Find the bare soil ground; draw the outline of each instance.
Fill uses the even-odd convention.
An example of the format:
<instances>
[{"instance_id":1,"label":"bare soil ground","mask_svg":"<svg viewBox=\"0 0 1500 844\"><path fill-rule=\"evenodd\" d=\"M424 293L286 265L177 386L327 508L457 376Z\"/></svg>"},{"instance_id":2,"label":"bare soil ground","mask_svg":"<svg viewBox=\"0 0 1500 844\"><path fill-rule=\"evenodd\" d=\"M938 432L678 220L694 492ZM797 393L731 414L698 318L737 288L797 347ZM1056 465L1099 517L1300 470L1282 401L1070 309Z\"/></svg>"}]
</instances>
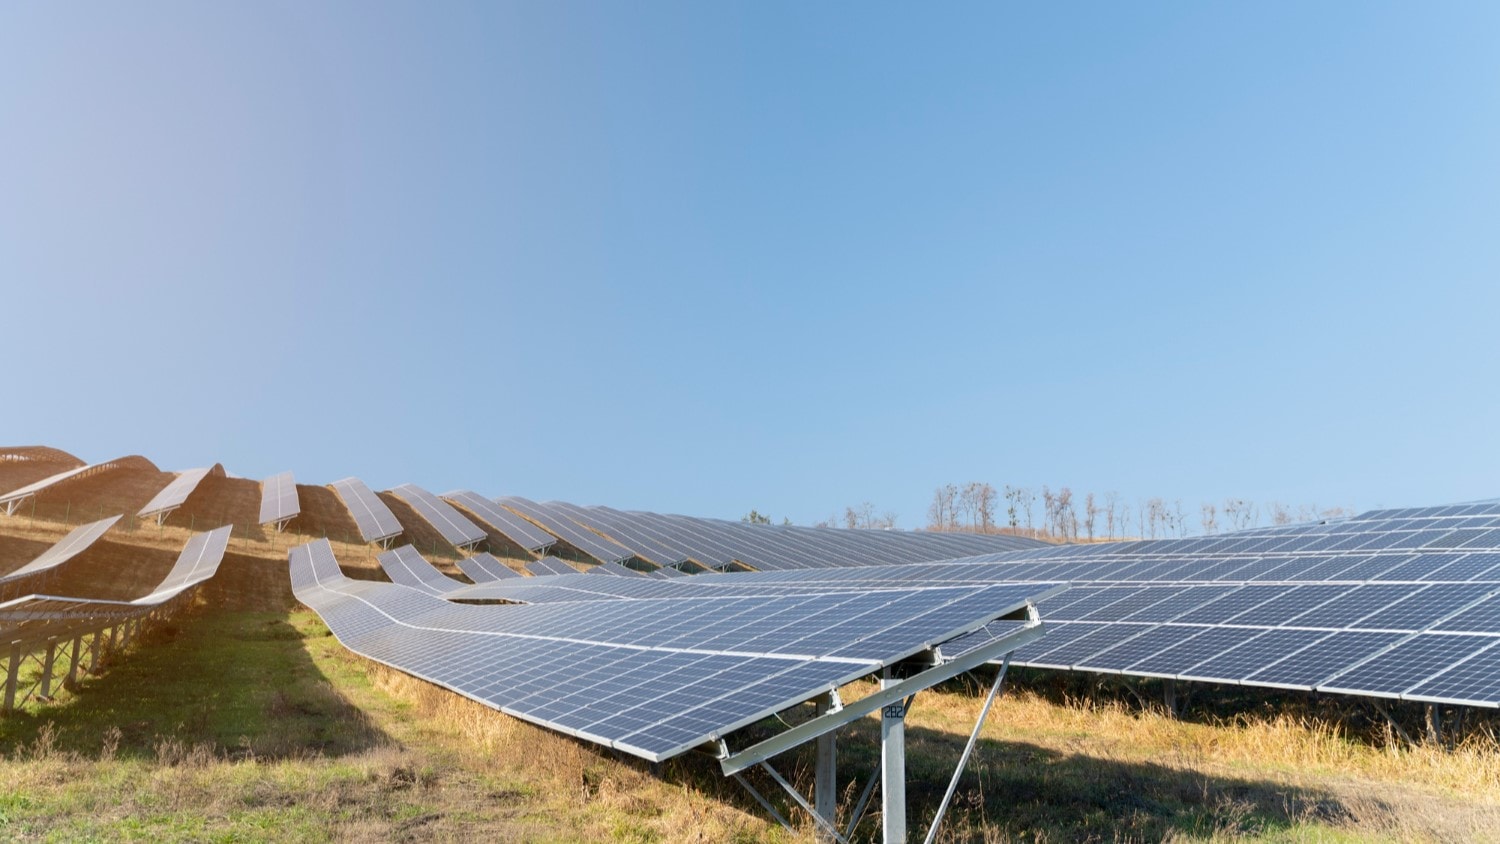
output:
<instances>
[{"instance_id":1,"label":"bare soil ground","mask_svg":"<svg viewBox=\"0 0 1500 844\"><path fill-rule=\"evenodd\" d=\"M75 525L93 521L112 515L125 514L130 519L175 477L172 473L133 468L115 468L87 477L67 480L38 493L32 505L23 506L20 515L34 515L39 520L57 521Z\"/></svg>"},{"instance_id":2,"label":"bare soil ground","mask_svg":"<svg viewBox=\"0 0 1500 844\"><path fill-rule=\"evenodd\" d=\"M8 492L16 490L51 476L77 467L66 463L31 461L0 461L0 492Z\"/></svg>"},{"instance_id":3,"label":"bare soil ground","mask_svg":"<svg viewBox=\"0 0 1500 844\"><path fill-rule=\"evenodd\" d=\"M168 523L198 531L230 525L254 539L264 539L262 528L257 524L261 497L260 483L254 480L210 475L203 479L184 504L168 517Z\"/></svg>"},{"instance_id":4,"label":"bare soil ground","mask_svg":"<svg viewBox=\"0 0 1500 844\"><path fill-rule=\"evenodd\" d=\"M456 548L447 542L440 533L402 499L390 493L380 492L378 496L391 510L403 527L404 534L397 544L411 544L433 563L456 561L460 556Z\"/></svg>"},{"instance_id":5,"label":"bare soil ground","mask_svg":"<svg viewBox=\"0 0 1500 844\"><path fill-rule=\"evenodd\" d=\"M297 484L301 514L288 525L287 531L309 537L337 539L350 543L359 542L358 526L337 494L331 487Z\"/></svg>"}]
</instances>

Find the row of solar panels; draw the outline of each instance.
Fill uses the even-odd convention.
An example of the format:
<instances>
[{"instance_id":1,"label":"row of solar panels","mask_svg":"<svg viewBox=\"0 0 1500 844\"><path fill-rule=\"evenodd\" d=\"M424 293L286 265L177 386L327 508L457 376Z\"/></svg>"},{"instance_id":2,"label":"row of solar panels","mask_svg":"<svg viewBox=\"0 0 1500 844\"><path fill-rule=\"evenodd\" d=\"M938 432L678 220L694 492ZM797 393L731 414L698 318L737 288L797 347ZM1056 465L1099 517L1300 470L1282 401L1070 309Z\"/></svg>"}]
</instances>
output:
<instances>
[{"instance_id":1,"label":"row of solar panels","mask_svg":"<svg viewBox=\"0 0 1500 844\"><path fill-rule=\"evenodd\" d=\"M1041 543L1020 537L950 533L914 533L841 530L755 525L721 520L577 506L562 502L539 503L515 496L491 500L465 489L439 497L409 483L390 490L413 508L451 544L462 550L474 548L488 536L486 526L530 552L541 553L560 540L600 564L618 564L634 559L660 567L699 567L719 570L735 566L759 570L886 564L940 559L991 551L1039 547ZM403 532L400 522L375 492L355 477L332 484L353 517L365 541L386 543ZM453 504L461 505L473 518L463 515Z\"/></svg>"},{"instance_id":2,"label":"row of solar panels","mask_svg":"<svg viewBox=\"0 0 1500 844\"><path fill-rule=\"evenodd\" d=\"M515 496L497 499L499 503L602 562L621 562L633 557L664 567L680 567L690 563L717 571L735 566L764 571L787 569L890 564L950 558L998 551L1042 547L1042 542L1015 536L954 533L847 530L749 524L723 520L573 505L563 502L539 503Z\"/></svg>"},{"instance_id":3,"label":"row of solar panels","mask_svg":"<svg viewBox=\"0 0 1500 844\"><path fill-rule=\"evenodd\" d=\"M1039 605L1052 630L1046 641L1017 651L1014 663L1036 667L1324 691L1453 704L1500 706L1500 531L1500 502L1370 512L1344 521L1256 529L1220 537L1066 546L978 558L1017 582L1067 580L1074 588Z\"/></svg>"},{"instance_id":4,"label":"row of solar panels","mask_svg":"<svg viewBox=\"0 0 1500 844\"><path fill-rule=\"evenodd\" d=\"M493 531L538 556L560 540L601 565L635 559L658 567L769 570L834 566L875 565L929 560L1041 546L1034 540L1002 535L841 530L747 524L731 521L573 505L565 502L537 503L518 496L492 500L463 489L439 497L416 485L406 483L391 490L457 549L472 550ZM356 477L332 483L365 541L386 544L404 532L401 523L375 492ZM289 471L263 480L259 523L281 529L301 511L294 477ZM140 510L140 516L162 519L186 502L206 476L224 474L221 465L181 472ZM6 508L55 484L123 462L113 461L70 469L0 497ZM453 504L463 507L473 518L462 514Z\"/></svg>"},{"instance_id":5,"label":"row of solar panels","mask_svg":"<svg viewBox=\"0 0 1500 844\"><path fill-rule=\"evenodd\" d=\"M0 640L35 644L54 638L65 638L110 622L143 616L206 581L216 573L227 549L231 528L227 526L191 536L165 577L147 594L131 600L120 600L50 594L41 590L48 574L54 573L65 563L87 550L121 517L117 516L77 528L30 563L5 575L0 581L24 587L20 596L0 603ZM70 591L81 591L75 585Z\"/></svg>"},{"instance_id":6,"label":"row of solar panels","mask_svg":"<svg viewBox=\"0 0 1500 844\"><path fill-rule=\"evenodd\" d=\"M701 575L667 586L649 579L541 577L462 585L433 593L452 599L558 603L640 600L689 589L732 595L747 587L760 594L779 589L788 596L843 576L840 582L874 584L916 578L970 585L995 579L1024 583L1072 582L1074 588L1038 604L1050 636L1015 653L1015 665L1324 691L1466 705L1500 706L1500 547L1476 550L1463 547L1413 552L1387 548L1374 552L1281 551L1273 555L1221 552L1209 556L1181 555L1175 546L1202 540L1065 546L941 562L864 568L846 574L825 570L794 570L748 575ZM1256 534L1299 535L1336 526L1341 536L1371 538L1401 530L1385 518L1363 516L1337 524L1257 530ZM1449 508L1445 518L1500 518L1500 503ZM947 646L953 654L988 638L982 633Z\"/></svg>"},{"instance_id":7,"label":"row of solar panels","mask_svg":"<svg viewBox=\"0 0 1500 844\"><path fill-rule=\"evenodd\" d=\"M1061 587L1028 584L915 582L878 586L834 582L826 587L739 595L719 594L695 585L709 576L668 579L555 575L529 578L525 581L648 583L665 590L646 599L475 606L449 601L453 589L434 581L425 562L407 547L381 556L387 572L411 585L352 580L343 575L326 540L294 548L289 555L293 587L298 599L318 612L338 639L351 650L454 690L520 718L652 760L665 759L718 740L740 728L985 625L1000 638L1037 632L1027 621L994 621Z\"/></svg>"}]
</instances>

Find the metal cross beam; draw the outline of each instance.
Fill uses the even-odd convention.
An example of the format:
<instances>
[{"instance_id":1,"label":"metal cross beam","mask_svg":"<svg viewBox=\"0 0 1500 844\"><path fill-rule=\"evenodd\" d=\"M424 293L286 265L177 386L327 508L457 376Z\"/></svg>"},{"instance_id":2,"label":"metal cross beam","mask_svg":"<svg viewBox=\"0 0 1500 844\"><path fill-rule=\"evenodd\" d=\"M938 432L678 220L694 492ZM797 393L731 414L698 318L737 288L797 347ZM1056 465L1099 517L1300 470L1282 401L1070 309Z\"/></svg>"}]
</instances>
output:
<instances>
[{"instance_id":1,"label":"metal cross beam","mask_svg":"<svg viewBox=\"0 0 1500 844\"><path fill-rule=\"evenodd\" d=\"M737 773L892 704L898 704L906 698L1016 650L1044 635L1044 626L1039 622L1035 622L948 662L921 671L854 702L846 703L840 710L821 715L768 739L722 757L720 761L722 773L727 776Z\"/></svg>"}]
</instances>

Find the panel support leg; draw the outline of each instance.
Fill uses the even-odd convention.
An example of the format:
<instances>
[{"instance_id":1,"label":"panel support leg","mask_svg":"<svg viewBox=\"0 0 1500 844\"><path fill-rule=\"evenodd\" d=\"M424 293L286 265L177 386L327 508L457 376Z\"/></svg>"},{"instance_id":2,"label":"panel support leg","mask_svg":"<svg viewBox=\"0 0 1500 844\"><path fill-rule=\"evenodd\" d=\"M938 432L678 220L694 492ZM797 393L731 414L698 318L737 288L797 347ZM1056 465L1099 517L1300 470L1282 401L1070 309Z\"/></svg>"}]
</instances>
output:
<instances>
[{"instance_id":1,"label":"panel support leg","mask_svg":"<svg viewBox=\"0 0 1500 844\"><path fill-rule=\"evenodd\" d=\"M71 644L70 659L68 671L64 683L64 687L70 691L77 687L77 672L81 651L81 635L73 638Z\"/></svg>"},{"instance_id":2,"label":"panel support leg","mask_svg":"<svg viewBox=\"0 0 1500 844\"><path fill-rule=\"evenodd\" d=\"M3 707L0 711L8 715L14 708L22 653L19 641L10 644L7 674L4 689Z\"/></svg>"},{"instance_id":3,"label":"panel support leg","mask_svg":"<svg viewBox=\"0 0 1500 844\"><path fill-rule=\"evenodd\" d=\"M830 731L818 737L815 742L815 773L814 804L816 812L831 823L835 821L838 795L836 757L835 731ZM815 705L817 715L824 715L833 708L832 694L819 697ZM832 836L819 826L819 839L826 841L832 840Z\"/></svg>"},{"instance_id":4,"label":"panel support leg","mask_svg":"<svg viewBox=\"0 0 1500 844\"><path fill-rule=\"evenodd\" d=\"M886 844L904 844L907 839L906 827L905 770L905 718L909 700L890 704L882 708L881 729L882 773L882 813L883 839ZM895 675L891 667L885 667L882 676L882 689L896 685L901 681Z\"/></svg>"},{"instance_id":5,"label":"panel support leg","mask_svg":"<svg viewBox=\"0 0 1500 844\"><path fill-rule=\"evenodd\" d=\"M1169 678L1164 681L1163 688L1163 702L1169 717L1175 718L1178 713L1177 687L1175 678Z\"/></svg>"},{"instance_id":6,"label":"panel support leg","mask_svg":"<svg viewBox=\"0 0 1500 844\"><path fill-rule=\"evenodd\" d=\"M947 809L955 792L963 772L980 736L984 723L1001 688L1009 666L1010 654L1007 654L998 672L992 687L978 716L973 730L956 766L953 776L932 821L927 835L924 840L924 844L933 844Z\"/></svg>"},{"instance_id":7,"label":"panel support leg","mask_svg":"<svg viewBox=\"0 0 1500 844\"><path fill-rule=\"evenodd\" d=\"M1440 743L1442 734L1441 717L1437 704L1427 703L1426 708L1426 721L1427 739L1429 743L1436 745Z\"/></svg>"},{"instance_id":8,"label":"panel support leg","mask_svg":"<svg viewBox=\"0 0 1500 844\"><path fill-rule=\"evenodd\" d=\"M47 701L51 699L52 683L57 647L56 639L48 639L46 646L42 674L40 680L40 700Z\"/></svg>"},{"instance_id":9,"label":"panel support leg","mask_svg":"<svg viewBox=\"0 0 1500 844\"><path fill-rule=\"evenodd\" d=\"M1377 698L1370 698L1372 704L1386 719L1395 732L1411 746L1415 747L1417 744L1410 735L1392 715L1381 699Z\"/></svg>"}]
</instances>

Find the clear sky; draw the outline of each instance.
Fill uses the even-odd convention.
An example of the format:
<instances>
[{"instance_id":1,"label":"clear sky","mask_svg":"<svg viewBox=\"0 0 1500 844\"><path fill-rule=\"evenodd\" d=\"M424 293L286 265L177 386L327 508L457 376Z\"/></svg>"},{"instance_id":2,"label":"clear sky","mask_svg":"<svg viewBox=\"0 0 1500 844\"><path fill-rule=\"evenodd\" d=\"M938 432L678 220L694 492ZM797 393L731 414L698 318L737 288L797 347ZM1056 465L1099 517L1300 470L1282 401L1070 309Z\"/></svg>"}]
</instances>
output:
<instances>
[{"instance_id":1,"label":"clear sky","mask_svg":"<svg viewBox=\"0 0 1500 844\"><path fill-rule=\"evenodd\" d=\"M934 486L971 480L1204 501L1229 496L1355 507L1439 503L1500 496L1500 4L1489 3L1021 4L668 3L257 3L0 4L0 340L5 348L0 444L53 444L93 461L138 452L173 470L223 461L231 473L259 477L291 468L306 483L357 474L381 489L401 482L734 518L753 507L806 524L866 499L919 527Z\"/></svg>"}]
</instances>

